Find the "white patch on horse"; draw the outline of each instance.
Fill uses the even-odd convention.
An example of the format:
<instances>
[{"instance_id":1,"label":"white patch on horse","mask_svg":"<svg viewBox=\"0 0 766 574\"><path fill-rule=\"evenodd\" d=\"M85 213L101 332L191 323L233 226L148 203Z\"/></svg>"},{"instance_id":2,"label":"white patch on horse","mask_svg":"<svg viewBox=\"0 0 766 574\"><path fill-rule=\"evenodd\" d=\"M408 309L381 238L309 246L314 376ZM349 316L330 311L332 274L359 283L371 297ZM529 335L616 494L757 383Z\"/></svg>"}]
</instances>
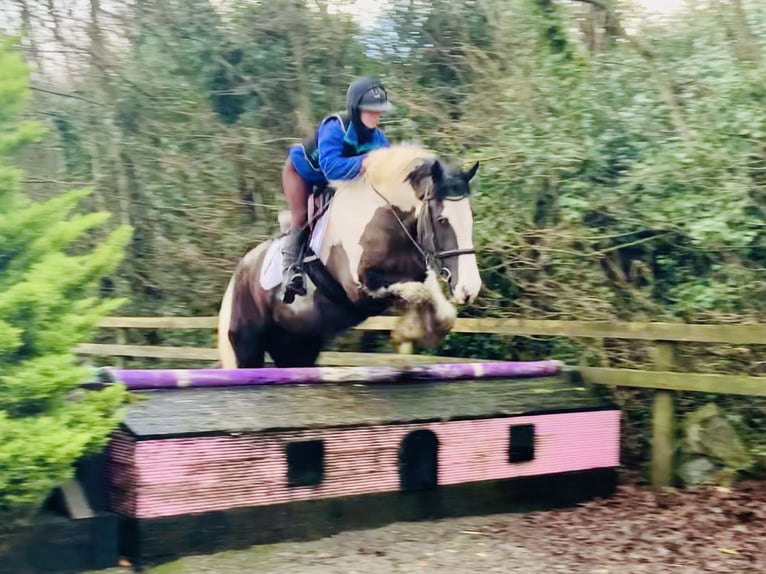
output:
<instances>
[{"instance_id":1,"label":"white patch on horse","mask_svg":"<svg viewBox=\"0 0 766 574\"><path fill-rule=\"evenodd\" d=\"M432 312L437 334L444 334L452 328L457 316L457 310L445 297L438 279L434 272L429 268L424 282L399 282L369 293L374 297L382 297L391 294L409 306L397 329L399 339L421 338L426 325L430 323L425 315ZM419 324L416 328L412 323L416 317ZM405 331L411 334L405 336Z\"/></svg>"},{"instance_id":2,"label":"white patch on horse","mask_svg":"<svg viewBox=\"0 0 766 574\"><path fill-rule=\"evenodd\" d=\"M415 305L423 304L430 301L432 297L431 291L424 283L413 281L394 283L389 286L380 288L369 293L373 298L381 298L388 295L392 295L405 302Z\"/></svg>"},{"instance_id":3,"label":"white patch on horse","mask_svg":"<svg viewBox=\"0 0 766 574\"><path fill-rule=\"evenodd\" d=\"M425 283L431 294L435 315L435 319L440 326L446 326L450 329L455 322L457 315L457 311L453 305L448 301L444 294L438 279L434 272L429 269Z\"/></svg>"},{"instance_id":4,"label":"white patch on horse","mask_svg":"<svg viewBox=\"0 0 766 574\"><path fill-rule=\"evenodd\" d=\"M229 281L220 306L217 334L217 343L221 368L228 369L233 369L237 367L237 361L235 353L229 340L229 332L234 292L234 276L232 276Z\"/></svg>"},{"instance_id":5,"label":"white patch on horse","mask_svg":"<svg viewBox=\"0 0 766 574\"><path fill-rule=\"evenodd\" d=\"M275 319L281 323L289 330L296 333L303 332L311 332L315 327L312 321L307 321L307 317L314 313L314 296L316 288L312 281L307 281L306 286L307 292L305 296L296 296L295 300L290 304L280 303L275 304L273 312Z\"/></svg>"},{"instance_id":6,"label":"white patch on horse","mask_svg":"<svg viewBox=\"0 0 766 574\"><path fill-rule=\"evenodd\" d=\"M444 201L442 214L448 221L455 233L458 249L474 249L473 238L473 219L469 199L465 198L457 201ZM453 300L459 303L469 303L474 301L481 288L482 282L475 254L463 254L458 256L457 275L457 282L454 287Z\"/></svg>"},{"instance_id":7,"label":"white patch on horse","mask_svg":"<svg viewBox=\"0 0 766 574\"><path fill-rule=\"evenodd\" d=\"M333 246L340 244L348 257L350 272L357 288L361 288L358 273L359 264L363 254L363 249L359 241L377 209L391 205L406 213L422 205L406 177L415 166L425 161L436 158L435 154L416 146L401 145L395 147L378 149L368 154L367 169L360 177L349 181L331 181L330 185L335 188L336 192L331 204L332 216L329 220L324 242L319 253L321 261L326 264Z\"/></svg>"},{"instance_id":8,"label":"white patch on horse","mask_svg":"<svg viewBox=\"0 0 766 574\"><path fill-rule=\"evenodd\" d=\"M327 264L333 246L340 245L348 256L350 274L358 288L361 287L358 275L358 267L363 254L363 249L358 240L364 233L366 227L377 208L386 205L382 199L360 189L355 189L353 185L347 185L337 190L330 207L331 215L325 234L325 239L319 253L322 263Z\"/></svg>"}]
</instances>

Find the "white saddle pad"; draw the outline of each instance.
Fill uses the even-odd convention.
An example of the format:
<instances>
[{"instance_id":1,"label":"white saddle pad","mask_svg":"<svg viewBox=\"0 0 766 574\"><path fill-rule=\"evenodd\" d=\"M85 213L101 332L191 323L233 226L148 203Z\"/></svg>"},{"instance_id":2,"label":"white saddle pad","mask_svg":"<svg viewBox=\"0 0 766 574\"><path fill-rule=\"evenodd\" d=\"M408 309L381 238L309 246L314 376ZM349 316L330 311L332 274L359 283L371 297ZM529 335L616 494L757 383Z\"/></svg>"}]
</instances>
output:
<instances>
[{"instance_id":1,"label":"white saddle pad","mask_svg":"<svg viewBox=\"0 0 766 574\"><path fill-rule=\"evenodd\" d=\"M261 285L265 290L269 290L281 284L282 278L282 258L281 247L288 237L284 236L274 241L273 240L266 253L260 276ZM330 209L327 209L323 215L317 220L310 238L309 244L314 253L318 254L321 250L323 238L325 234L327 223L329 217Z\"/></svg>"}]
</instances>

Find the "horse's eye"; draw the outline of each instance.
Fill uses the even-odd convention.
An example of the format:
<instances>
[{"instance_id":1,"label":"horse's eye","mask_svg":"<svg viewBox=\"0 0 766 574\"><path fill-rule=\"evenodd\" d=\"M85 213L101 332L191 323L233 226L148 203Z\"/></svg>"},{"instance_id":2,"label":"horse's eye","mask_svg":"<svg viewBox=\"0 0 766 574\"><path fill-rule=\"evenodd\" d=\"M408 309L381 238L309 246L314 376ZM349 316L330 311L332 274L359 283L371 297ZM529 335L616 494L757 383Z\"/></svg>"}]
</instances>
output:
<instances>
[{"instance_id":1,"label":"horse's eye","mask_svg":"<svg viewBox=\"0 0 766 574\"><path fill-rule=\"evenodd\" d=\"M436 218L436 221L441 224L446 224L448 221L446 217L442 215L441 215Z\"/></svg>"}]
</instances>

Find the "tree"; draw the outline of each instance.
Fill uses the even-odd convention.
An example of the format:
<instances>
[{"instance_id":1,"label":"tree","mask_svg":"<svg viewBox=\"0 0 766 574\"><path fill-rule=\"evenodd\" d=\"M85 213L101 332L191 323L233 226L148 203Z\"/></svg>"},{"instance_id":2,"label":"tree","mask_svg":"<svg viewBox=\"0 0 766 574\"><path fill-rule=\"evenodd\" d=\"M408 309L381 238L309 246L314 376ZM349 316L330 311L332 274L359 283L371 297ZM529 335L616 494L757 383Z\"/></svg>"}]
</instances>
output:
<instances>
[{"instance_id":1,"label":"tree","mask_svg":"<svg viewBox=\"0 0 766 574\"><path fill-rule=\"evenodd\" d=\"M21 172L10 163L19 147L43 134L40 124L20 119L29 95L27 66L13 48L12 40L1 40L0 45L0 243L0 516L23 517L38 509L52 489L70 477L77 459L102 447L117 422L125 392L121 386L90 392L79 388L89 375L89 368L79 365L73 350L78 343L89 340L99 319L122 303L118 300L104 300L99 297L100 280L112 271L120 261L132 230L127 225L104 231L109 213L77 213L77 207L90 191L85 189L73 190L43 202L32 202L22 191ZM99 230L100 241L92 232Z\"/></svg>"}]
</instances>

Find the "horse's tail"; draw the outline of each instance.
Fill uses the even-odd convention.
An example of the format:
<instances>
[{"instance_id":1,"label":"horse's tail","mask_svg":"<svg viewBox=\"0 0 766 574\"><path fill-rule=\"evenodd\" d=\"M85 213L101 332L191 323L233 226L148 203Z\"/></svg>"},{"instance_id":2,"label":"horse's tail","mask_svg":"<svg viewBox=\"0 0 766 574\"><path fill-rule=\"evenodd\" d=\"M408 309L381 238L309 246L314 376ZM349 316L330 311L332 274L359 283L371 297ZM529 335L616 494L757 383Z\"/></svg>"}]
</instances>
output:
<instances>
[{"instance_id":1,"label":"horse's tail","mask_svg":"<svg viewBox=\"0 0 766 574\"><path fill-rule=\"evenodd\" d=\"M233 369L237 368L237 361L235 353L229 339L229 332L232 310L235 276L232 275L222 300L219 315L217 337L217 343L219 354L219 359L221 368L226 369Z\"/></svg>"}]
</instances>

